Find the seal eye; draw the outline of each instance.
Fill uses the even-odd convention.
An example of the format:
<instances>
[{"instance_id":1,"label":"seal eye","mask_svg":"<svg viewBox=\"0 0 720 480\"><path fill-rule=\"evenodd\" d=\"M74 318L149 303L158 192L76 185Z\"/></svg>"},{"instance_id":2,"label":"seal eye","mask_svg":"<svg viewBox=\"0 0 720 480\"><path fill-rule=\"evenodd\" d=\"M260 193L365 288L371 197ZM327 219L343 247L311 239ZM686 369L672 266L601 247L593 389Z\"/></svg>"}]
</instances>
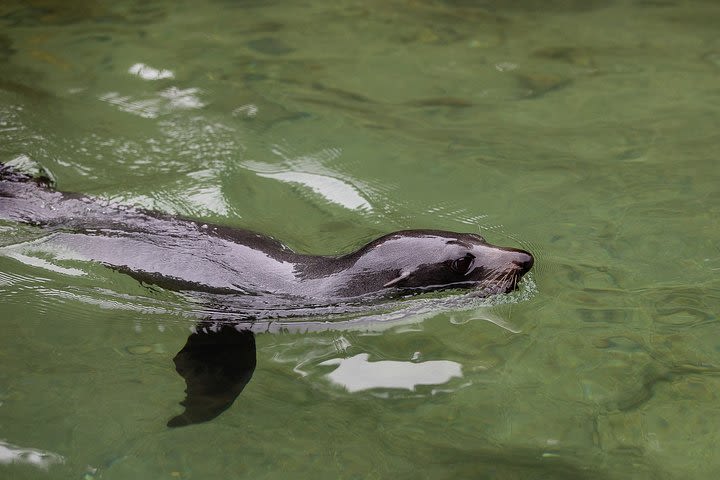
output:
<instances>
[{"instance_id":1,"label":"seal eye","mask_svg":"<svg viewBox=\"0 0 720 480\"><path fill-rule=\"evenodd\" d=\"M452 261L451 265L451 269L456 272L463 274L467 273L473 263L475 256L469 253L468 253L463 257L459 258Z\"/></svg>"}]
</instances>

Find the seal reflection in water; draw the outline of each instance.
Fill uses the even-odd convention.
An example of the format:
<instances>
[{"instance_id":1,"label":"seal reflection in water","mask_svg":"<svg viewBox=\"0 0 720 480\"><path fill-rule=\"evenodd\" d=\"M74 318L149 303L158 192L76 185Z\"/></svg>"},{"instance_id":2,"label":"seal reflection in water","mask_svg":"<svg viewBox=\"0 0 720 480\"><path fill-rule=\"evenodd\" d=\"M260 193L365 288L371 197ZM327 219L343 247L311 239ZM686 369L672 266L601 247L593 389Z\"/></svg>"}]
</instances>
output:
<instances>
[{"instance_id":1,"label":"seal reflection in water","mask_svg":"<svg viewBox=\"0 0 720 480\"><path fill-rule=\"evenodd\" d=\"M256 316L286 316L343 311L344 306L369 304L382 299L445 289L473 289L480 295L507 293L517 288L518 282L534 263L530 252L488 244L480 235L432 230L405 230L385 235L348 254L331 256L298 254L272 238L245 230L211 225L187 219L115 205L107 205L93 198L53 190L46 177L33 178L0 164L0 219L31 224L44 228L49 234L40 241L49 248L59 247L81 259L99 262L144 282L179 291L213 295L215 302L229 301L245 323ZM213 322L212 318L200 323L173 361L187 384L184 413L172 419L168 426L186 425L211 420L228 408L250 380L255 367L255 340L252 333L231 322Z\"/></svg>"}]
</instances>

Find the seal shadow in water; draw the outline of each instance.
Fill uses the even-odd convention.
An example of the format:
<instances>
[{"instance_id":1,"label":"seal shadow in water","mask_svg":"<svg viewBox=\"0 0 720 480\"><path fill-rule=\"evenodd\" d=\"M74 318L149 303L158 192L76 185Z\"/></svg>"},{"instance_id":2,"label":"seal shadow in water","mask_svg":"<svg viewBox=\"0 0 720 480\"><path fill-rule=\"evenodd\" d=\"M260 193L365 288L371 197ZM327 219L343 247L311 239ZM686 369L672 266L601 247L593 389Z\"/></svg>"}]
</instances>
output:
<instances>
[{"instance_id":1,"label":"seal shadow in water","mask_svg":"<svg viewBox=\"0 0 720 480\"><path fill-rule=\"evenodd\" d=\"M167 424L170 428L205 422L213 419L229 408L251 379L256 366L256 348L254 335L251 331L229 323L219 323L205 321L199 323L194 332L189 336L185 345L174 357L175 370L183 377L186 383L186 399L180 403L186 408L183 413L173 418Z\"/></svg>"}]
</instances>

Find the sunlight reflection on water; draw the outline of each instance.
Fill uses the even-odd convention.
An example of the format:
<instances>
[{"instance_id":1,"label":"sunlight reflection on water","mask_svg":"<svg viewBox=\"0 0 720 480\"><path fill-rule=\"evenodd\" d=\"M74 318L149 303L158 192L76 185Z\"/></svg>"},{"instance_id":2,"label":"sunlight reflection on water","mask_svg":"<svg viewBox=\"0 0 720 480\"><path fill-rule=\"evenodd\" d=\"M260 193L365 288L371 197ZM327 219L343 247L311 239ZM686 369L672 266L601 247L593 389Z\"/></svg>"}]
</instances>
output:
<instances>
[{"instance_id":1,"label":"sunlight reflection on water","mask_svg":"<svg viewBox=\"0 0 720 480\"><path fill-rule=\"evenodd\" d=\"M367 390L385 388L413 390L420 385L437 385L447 383L451 378L462 377L462 365L456 362L445 360L436 360L417 363L385 360L370 362L368 353L362 353L348 358L336 358L319 363L320 366L338 366L335 370L326 375L329 380L341 386L351 393Z\"/></svg>"},{"instance_id":2,"label":"sunlight reflection on water","mask_svg":"<svg viewBox=\"0 0 720 480\"><path fill-rule=\"evenodd\" d=\"M10 444L4 441L0 440L0 464L24 464L33 466L47 471L51 465L64 463L64 457L55 453L32 448L25 448Z\"/></svg>"}]
</instances>

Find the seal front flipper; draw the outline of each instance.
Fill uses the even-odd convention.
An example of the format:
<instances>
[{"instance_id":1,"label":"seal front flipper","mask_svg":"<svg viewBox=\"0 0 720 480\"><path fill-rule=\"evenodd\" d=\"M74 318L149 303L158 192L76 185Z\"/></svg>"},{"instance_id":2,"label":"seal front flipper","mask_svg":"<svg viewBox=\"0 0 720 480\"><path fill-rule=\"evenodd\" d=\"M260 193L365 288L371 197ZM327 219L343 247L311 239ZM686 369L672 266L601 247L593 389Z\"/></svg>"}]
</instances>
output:
<instances>
[{"instance_id":1,"label":"seal front flipper","mask_svg":"<svg viewBox=\"0 0 720 480\"><path fill-rule=\"evenodd\" d=\"M189 337L186 344L174 359L177 372L186 380L186 399L181 404L186 408L183 413L173 418L167 424L170 428L200 423L213 419L229 408L250 380L256 366L256 350L254 334L248 330L240 330L235 325L224 323L202 322Z\"/></svg>"}]
</instances>

